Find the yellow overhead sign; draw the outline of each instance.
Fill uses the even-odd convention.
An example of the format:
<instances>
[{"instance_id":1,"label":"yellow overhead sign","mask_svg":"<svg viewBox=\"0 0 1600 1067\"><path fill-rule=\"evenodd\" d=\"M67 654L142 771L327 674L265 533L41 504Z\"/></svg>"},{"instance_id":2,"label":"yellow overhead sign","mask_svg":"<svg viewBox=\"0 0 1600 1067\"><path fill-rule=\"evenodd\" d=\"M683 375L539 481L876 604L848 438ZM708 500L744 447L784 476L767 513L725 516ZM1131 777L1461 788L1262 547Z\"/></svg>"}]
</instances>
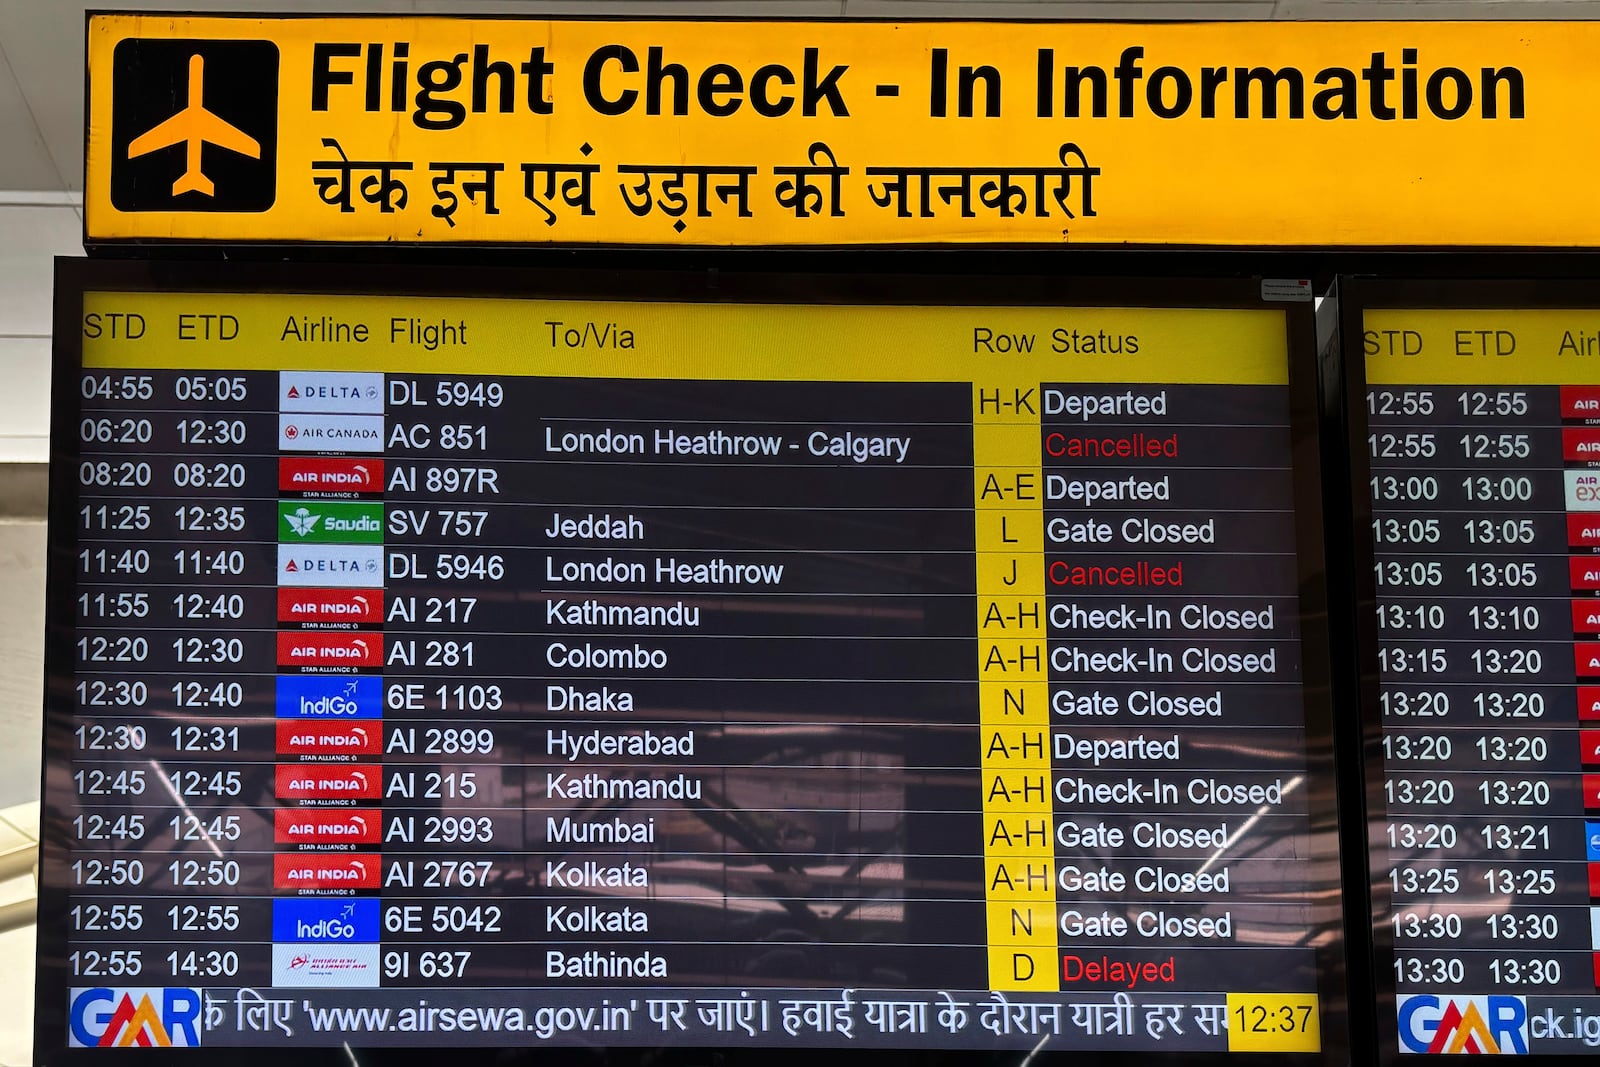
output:
<instances>
[{"instance_id":1,"label":"yellow overhead sign","mask_svg":"<svg viewBox=\"0 0 1600 1067\"><path fill-rule=\"evenodd\" d=\"M1600 23L959 23L683 21L608 22L442 17L234 17L95 15L89 25L85 236L92 240L689 245L999 244L1285 246L1600 246L1600 219L1590 207L1600 155L1591 102L1600 96Z\"/></svg>"}]
</instances>

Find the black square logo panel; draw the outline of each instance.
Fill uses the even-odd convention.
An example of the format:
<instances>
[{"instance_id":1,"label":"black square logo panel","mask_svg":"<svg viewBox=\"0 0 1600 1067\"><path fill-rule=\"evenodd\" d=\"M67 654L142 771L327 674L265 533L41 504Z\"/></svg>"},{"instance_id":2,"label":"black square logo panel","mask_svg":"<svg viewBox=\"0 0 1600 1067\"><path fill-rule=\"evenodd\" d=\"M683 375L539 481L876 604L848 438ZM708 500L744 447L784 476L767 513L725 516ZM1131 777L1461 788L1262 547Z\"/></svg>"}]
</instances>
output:
<instances>
[{"instance_id":1,"label":"black square logo panel","mask_svg":"<svg viewBox=\"0 0 1600 1067\"><path fill-rule=\"evenodd\" d=\"M279 50L274 42L249 40L186 40L129 38L116 44L112 63L111 202L119 211L255 212L268 210L275 200Z\"/></svg>"}]
</instances>

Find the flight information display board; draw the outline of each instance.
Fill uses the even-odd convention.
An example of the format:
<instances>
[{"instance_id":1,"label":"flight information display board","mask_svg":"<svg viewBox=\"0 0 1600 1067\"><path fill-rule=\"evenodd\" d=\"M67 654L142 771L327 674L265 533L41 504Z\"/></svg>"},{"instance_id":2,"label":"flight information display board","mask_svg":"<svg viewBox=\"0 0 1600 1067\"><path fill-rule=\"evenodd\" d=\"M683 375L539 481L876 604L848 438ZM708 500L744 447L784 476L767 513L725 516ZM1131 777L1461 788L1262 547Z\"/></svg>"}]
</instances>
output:
<instances>
[{"instance_id":1,"label":"flight information display board","mask_svg":"<svg viewBox=\"0 0 1600 1067\"><path fill-rule=\"evenodd\" d=\"M305 1047L549 1046L1275 1052L1330 1063L1342 1040L1341 966L1309 303L1263 301L1270 285L1151 282L1099 289L1035 281L608 276L604 292L498 276L534 296L490 297L463 278L372 271L352 293L348 272L165 272L158 290L132 267L65 265L59 283L37 1059L54 1064L109 1046Z\"/></svg>"},{"instance_id":2,"label":"flight information display board","mask_svg":"<svg viewBox=\"0 0 1600 1067\"><path fill-rule=\"evenodd\" d=\"M1374 599L1360 619L1380 674L1366 686L1370 857L1379 980L1395 994L1379 1016L1390 1053L1592 1053L1600 1044L1600 713L1600 337L1595 328L1597 293L1552 283L1407 285L1356 281L1344 292L1351 389L1352 451L1358 473L1358 532L1370 548Z\"/></svg>"}]
</instances>

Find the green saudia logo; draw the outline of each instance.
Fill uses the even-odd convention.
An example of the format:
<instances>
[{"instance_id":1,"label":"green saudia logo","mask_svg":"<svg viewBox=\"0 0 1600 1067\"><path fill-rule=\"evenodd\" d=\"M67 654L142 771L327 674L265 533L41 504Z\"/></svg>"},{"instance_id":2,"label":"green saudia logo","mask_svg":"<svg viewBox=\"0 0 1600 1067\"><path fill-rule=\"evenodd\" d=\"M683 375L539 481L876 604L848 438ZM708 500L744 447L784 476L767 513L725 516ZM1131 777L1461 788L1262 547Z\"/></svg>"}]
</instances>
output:
<instances>
[{"instance_id":1,"label":"green saudia logo","mask_svg":"<svg viewBox=\"0 0 1600 1067\"><path fill-rule=\"evenodd\" d=\"M317 543L383 543L384 515L382 505L375 503L343 503L312 501L297 502L279 502L279 536L281 541Z\"/></svg>"}]
</instances>

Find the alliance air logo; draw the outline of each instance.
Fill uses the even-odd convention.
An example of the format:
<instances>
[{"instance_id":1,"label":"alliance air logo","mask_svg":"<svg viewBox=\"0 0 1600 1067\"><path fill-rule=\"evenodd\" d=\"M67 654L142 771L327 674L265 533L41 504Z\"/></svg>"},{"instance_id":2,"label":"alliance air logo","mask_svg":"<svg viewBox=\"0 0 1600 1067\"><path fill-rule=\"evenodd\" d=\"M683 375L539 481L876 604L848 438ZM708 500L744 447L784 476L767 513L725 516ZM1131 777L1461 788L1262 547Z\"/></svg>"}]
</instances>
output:
<instances>
[{"instance_id":1,"label":"alliance air logo","mask_svg":"<svg viewBox=\"0 0 1600 1067\"><path fill-rule=\"evenodd\" d=\"M119 211L261 212L275 202L279 53L276 43L260 40L126 39L118 43L113 52L110 197Z\"/></svg>"},{"instance_id":2,"label":"alliance air logo","mask_svg":"<svg viewBox=\"0 0 1600 1067\"><path fill-rule=\"evenodd\" d=\"M1397 1008L1399 1036L1403 1051L1422 1054L1491 1055L1525 1055L1528 1051L1528 1016L1525 998L1501 995L1442 998L1431 994L1400 997Z\"/></svg>"},{"instance_id":3,"label":"alliance air logo","mask_svg":"<svg viewBox=\"0 0 1600 1067\"><path fill-rule=\"evenodd\" d=\"M118 988L96 987L69 990L69 1046L74 1047L197 1047L201 1045L202 1019L201 991L189 988Z\"/></svg>"}]
</instances>

